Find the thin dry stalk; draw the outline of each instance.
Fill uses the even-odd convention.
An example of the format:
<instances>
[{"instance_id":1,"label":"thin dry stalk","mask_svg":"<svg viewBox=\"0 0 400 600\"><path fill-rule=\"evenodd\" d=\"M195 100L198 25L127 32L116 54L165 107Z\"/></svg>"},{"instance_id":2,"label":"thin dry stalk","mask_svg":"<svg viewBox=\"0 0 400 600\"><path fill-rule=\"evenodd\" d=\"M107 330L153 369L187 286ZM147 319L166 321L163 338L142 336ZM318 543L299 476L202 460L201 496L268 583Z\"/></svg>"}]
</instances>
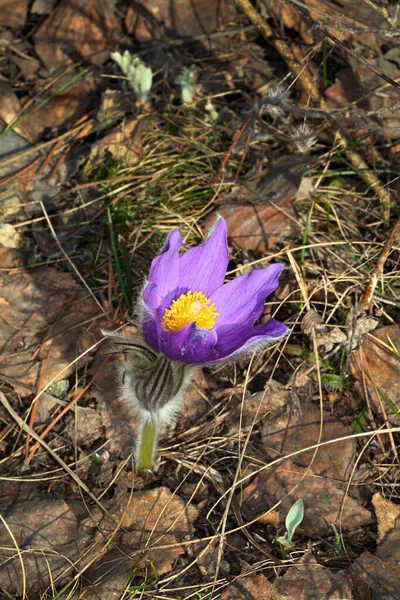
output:
<instances>
[{"instance_id":1,"label":"thin dry stalk","mask_svg":"<svg viewBox=\"0 0 400 600\"><path fill-rule=\"evenodd\" d=\"M379 280L382 276L385 263L390 253L394 248L394 247L400 240L400 217L399 217L392 229L381 251L371 275L369 283L364 293L361 298L359 305L359 310L365 312L369 310L374 296L375 290Z\"/></svg>"},{"instance_id":2,"label":"thin dry stalk","mask_svg":"<svg viewBox=\"0 0 400 600\"><path fill-rule=\"evenodd\" d=\"M379 2L374 2L371 0L362 0L363 2L369 6L383 17L390 27L395 28L397 28L397 24L392 18L386 6L382 6L377 3Z\"/></svg>"}]
</instances>

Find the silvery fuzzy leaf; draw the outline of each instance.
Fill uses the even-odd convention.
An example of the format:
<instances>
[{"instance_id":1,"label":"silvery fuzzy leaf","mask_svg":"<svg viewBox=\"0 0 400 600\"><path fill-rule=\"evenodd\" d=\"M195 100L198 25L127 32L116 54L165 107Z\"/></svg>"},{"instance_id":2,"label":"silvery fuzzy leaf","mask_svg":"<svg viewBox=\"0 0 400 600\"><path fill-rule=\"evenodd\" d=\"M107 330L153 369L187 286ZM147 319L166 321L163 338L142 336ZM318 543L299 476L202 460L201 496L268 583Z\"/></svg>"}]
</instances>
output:
<instances>
[{"instance_id":1,"label":"silvery fuzzy leaf","mask_svg":"<svg viewBox=\"0 0 400 600\"><path fill-rule=\"evenodd\" d=\"M192 65L189 68L185 67L175 81L181 86L181 90L182 100L183 104L190 104L193 102L196 91L196 85L198 77L200 70L198 66Z\"/></svg>"},{"instance_id":2,"label":"silvery fuzzy leaf","mask_svg":"<svg viewBox=\"0 0 400 600\"><path fill-rule=\"evenodd\" d=\"M286 531L285 535L277 538L277 541L285 547L289 547L293 545L292 540L294 534L296 529L302 521L304 517L304 507L303 500L300 498L293 504L288 513L286 517L285 523L287 531Z\"/></svg>"}]
</instances>

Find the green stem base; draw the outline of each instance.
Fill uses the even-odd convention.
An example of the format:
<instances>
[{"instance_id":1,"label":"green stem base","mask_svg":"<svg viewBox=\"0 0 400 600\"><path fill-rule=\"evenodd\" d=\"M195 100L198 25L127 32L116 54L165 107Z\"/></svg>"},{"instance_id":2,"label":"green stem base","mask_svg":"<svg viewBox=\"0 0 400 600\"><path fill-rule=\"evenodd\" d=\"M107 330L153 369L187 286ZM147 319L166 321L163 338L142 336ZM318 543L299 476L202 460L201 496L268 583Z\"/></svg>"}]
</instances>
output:
<instances>
[{"instance_id":1,"label":"green stem base","mask_svg":"<svg viewBox=\"0 0 400 600\"><path fill-rule=\"evenodd\" d=\"M151 470L153 466L153 459L156 448L157 440L157 424L155 416L149 416L143 418L140 425L140 429L136 451L136 469L138 473L148 470Z\"/></svg>"}]
</instances>

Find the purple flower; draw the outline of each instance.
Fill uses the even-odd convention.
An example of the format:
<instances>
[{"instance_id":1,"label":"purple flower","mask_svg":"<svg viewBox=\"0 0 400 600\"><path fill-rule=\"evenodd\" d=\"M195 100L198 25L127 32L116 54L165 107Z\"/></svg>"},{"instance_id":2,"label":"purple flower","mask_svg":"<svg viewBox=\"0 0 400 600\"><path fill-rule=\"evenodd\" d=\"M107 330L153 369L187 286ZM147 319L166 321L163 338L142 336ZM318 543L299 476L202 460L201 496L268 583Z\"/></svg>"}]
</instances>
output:
<instances>
[{"instance_id":1,"label":"purple flower","mask_svg":"<svg viewBox=\"0 0 400 600\"><path fill-rule=\"evenodd\" d=\"M171 232L162 253L152 261L150 272L139 302L139 318L144 338L150 347L172 360L190 364L202 364L230 360L263 348L275 342L287 332L286 326L272 318L263 324L254 326L254 322L261 316L266 298L278 287L278 277L285 265L277 263L263 269L258 269L224 284L228 261L228 253L225 219L219 218L213 231L205 242L188 250L180 257L179 249L183 244L178 228Z\"/></svg>"}]
</instances>

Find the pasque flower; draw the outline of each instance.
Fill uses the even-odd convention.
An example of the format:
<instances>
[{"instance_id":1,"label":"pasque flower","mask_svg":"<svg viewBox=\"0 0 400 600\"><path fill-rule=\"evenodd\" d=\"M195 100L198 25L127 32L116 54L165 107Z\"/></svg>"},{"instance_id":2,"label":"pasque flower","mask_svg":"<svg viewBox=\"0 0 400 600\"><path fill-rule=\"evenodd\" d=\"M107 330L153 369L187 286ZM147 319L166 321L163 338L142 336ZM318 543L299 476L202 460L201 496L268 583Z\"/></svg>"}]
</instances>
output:
<instances>
[{"instance_id":1,"label":"pasque flower","mask_svg":"<svg viewBox=\"0 0 400 600\"><path fill-rule=\"evenodd\" d=\"M173 361L191 364L205 364L231 360L264 348L274 343L288 331L286 326L272 318L260 325L253 325L263 312L265 300L278 286L278 278L284 265L277 263L262 269L255 269L247 274L224 283L228 264L228 252L225 220L220 216L211 234L203 244L189 249L181 256L178 250L184 245L178 228L172 231L161 254L153 260L148 277L140 298L139 307L139 320L143 336L149 347Z\"/></svg>"},{"instance_id":2,"label":"pasque flower","mask_svg":"<svg viewBox=\"0 0 400 600\"><path fill-rule=\"evenodd\" d=\"M286 326L272 318L263 324L253 325L263 312L265 300L277 287L283 264L275 264L263 269L257 269L224 284L228 263L226 224L223 218L219 218L213 231L203 244L188 250L181 256L179 251L183 244L178 228L172 231L161 254L153 260L148 277L139 299L139 322L141 333L136 339L104 332L113 338L114 347L125 354L126 359L120 368L120 384L122 396L135 407L138 419L135 456L137 472L142 472L152 468L158 437L163 424L173 422L187 387L190 383L196 365L209 364L232 360L261 349L275 342L287 332Z\"/></svg>"}]
</instances>

